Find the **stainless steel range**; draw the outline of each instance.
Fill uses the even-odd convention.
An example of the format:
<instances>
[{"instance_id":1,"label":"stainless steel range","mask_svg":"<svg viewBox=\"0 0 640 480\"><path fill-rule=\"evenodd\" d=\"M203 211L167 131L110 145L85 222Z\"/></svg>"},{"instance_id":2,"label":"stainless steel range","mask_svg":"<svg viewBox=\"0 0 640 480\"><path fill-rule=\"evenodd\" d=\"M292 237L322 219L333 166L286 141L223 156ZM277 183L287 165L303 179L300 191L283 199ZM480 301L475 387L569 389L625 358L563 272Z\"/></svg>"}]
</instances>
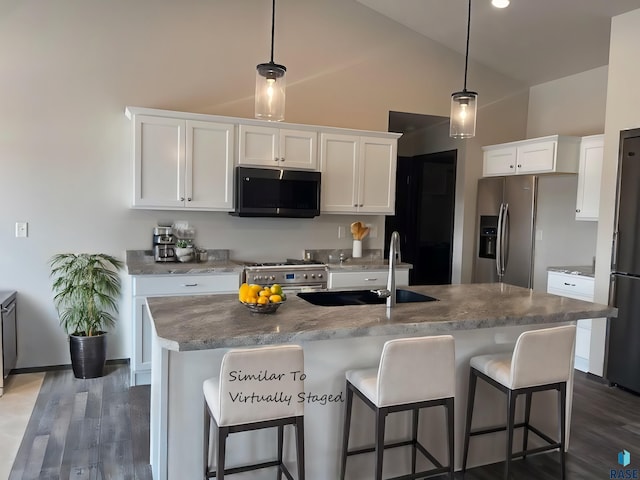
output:
<instances>
[{"instance_id":1,"label":"stainless steel range","mask_svg":"<svg viewBox=\"0 0 640 480\"><path fill-rule=\"evenodd\" d=\"M284 262L262 263L253 263L245 264L243 275L243 282L264 285L280 284L285 292L303 291L310 290L321 290L327 288L327 265L318 262L288 259Z\"/></svg>"}]
</instances>

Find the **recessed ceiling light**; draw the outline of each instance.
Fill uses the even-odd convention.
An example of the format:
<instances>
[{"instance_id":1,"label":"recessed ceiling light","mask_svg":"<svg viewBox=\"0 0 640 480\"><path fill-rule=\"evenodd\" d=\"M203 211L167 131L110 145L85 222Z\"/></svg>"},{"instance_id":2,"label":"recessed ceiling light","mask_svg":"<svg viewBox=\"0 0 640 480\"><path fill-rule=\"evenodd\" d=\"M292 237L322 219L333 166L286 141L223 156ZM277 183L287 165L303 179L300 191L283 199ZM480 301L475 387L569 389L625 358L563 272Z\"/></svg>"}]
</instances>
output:
<instances>
[{"instance_id":1,"label":"recessed ceiling light","mask_svg":"<svg viewBox=\"0 0 640 480\"><path fill-rule=\"evenodd\" d=\"M506 8L510 3L510 1L508 0L492 0L492 5L497 8Z\"/></svg>"}]
</instances>

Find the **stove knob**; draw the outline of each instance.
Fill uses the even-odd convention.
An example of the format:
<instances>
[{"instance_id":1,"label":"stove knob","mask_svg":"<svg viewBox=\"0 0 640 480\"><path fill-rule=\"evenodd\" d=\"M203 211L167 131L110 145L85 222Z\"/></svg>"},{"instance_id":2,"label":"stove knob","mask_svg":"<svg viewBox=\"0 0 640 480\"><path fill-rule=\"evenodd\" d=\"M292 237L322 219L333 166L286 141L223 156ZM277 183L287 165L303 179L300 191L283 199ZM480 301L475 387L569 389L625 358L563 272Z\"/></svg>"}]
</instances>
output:
<instances>
[{"instance_id":1,"label":"stove knob","mask_svg":"<svg viewBox=\"0 0 640 480\"><path fill-rule=\"evenodd\" d=\"M314 279L315 279L315 274L311 274L311 278Z\"/></svg>"},{"instance_id":2,"label":"stove knob","mask_svg":"<svg viewBox=\"0 0 640 480\"><path fill-rule=\"evenodd\" d=\"M319 279L323 278L323 274L321 273L319 273L318 276Z\"/></svg>"},{"instance_id":3,"label":"stove knob","mask_svg":"<svg viewBox=\"0 0 640 480\"><path fill-rule=\"evenodd\" d=\"M256 275L255 277L254 275L254 281L259 281L261 277Z\"/></svg>"},{"instance_id":4,"label":"stove knob","mask_svg":"<svg viewBox=\"0 0 640 480\"><path fill-rule=\"evenodd\" d=\"M305 274L307 273L303 274L303 278L306 279L307 279L307 274Z\"/></svg>"},{"instance_id":5,"label":"stove knob","mask_svg":"<svg viewBox=\"0 0 640 480\"><path fill-rule=\"evenodd\" d=\"M270 275L270 280L273 281L277 278L276 277L272 275L271 277Z\"/></svg>"}]
</instances>

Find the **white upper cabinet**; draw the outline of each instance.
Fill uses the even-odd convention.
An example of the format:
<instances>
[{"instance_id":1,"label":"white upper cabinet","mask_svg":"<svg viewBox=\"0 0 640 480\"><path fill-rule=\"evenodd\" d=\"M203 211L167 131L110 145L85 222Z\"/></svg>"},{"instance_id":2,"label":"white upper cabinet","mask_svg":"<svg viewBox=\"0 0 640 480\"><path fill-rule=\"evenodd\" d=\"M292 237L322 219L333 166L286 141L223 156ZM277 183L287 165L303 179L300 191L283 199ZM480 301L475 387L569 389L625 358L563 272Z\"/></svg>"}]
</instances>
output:
<instances>
[{"instance_id":1,"label":"white upper cabinet","mask_svg":"<svg viewBox=\"0 0 640 480\"><path fill-rule=\"evenodd\" d=\"M580 137L557 136L539 138L483 147L484 154L483 163L483 176L499 176L521 174L566 173L578 173Z\"/></svg>"},{"instance_id":2,"label":"white upper cabinet","mask_svg":"<svg viewBox=\"0 0 640 480\"><path fill-rule=\"evenodd\" d=\"M233 207L233 185L234 125L228 124L143 115L134 115L134 190L133 207L152 209L208 210L217 211L231 211Z\"/></svg>"},{"instance_id":3,"label":"white upper cabinet","mask_svg":"<svg viewBox=\"0 0 640 480\"><path fill-rule=\"evenodd\" d=\"M317 157L317 133L313 131L286 129L248 125L239 125L239 151L238 164L246 166L262 166L283 168L317 170L318 166Z\"/></svg>"},{"instance_id":4,"label":"white upper cabinet","mask_svg":"<svg viewBox=\"0 0 640 480\"><path fill-rule=\"evenodd\" d=\"M322 179L321 213L393 214L395 205L395 185L397 158L397 139L337 134L322 133L320 150Z\"/></svg>"},{"instance_id":5,"label":"white upper cabinet","mask_svg":"<svg viewBox=\"0 0 640 480\"><path fill-rule=\"evenodd\" d=\"M578 182L576 206L576 220L597 221L599 216L600 190L600 186L603 160L604 142L604 135L592 135L594 136L583 137L581 142L578 178Z\"/></svg>"}]
</instances>

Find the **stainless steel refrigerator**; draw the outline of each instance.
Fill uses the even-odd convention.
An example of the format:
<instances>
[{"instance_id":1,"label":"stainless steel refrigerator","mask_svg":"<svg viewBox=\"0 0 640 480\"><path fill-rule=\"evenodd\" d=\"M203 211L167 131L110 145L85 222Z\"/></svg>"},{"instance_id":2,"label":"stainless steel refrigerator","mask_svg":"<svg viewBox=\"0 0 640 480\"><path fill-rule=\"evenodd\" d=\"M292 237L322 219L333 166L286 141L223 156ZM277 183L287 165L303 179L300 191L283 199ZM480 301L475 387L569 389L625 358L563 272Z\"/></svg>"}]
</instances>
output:
<instances>
[{"instance_id":1,"label":"stainless steel refrigerator","mask_svg":"<svg viewBox=\"0 0 640 480\"><path fill-rule=\"evenodd\" d=\"M537 201L538 177L533 175L515 175L517 176L481 178L478 182L477 208L476 249L473 280L476 283L486 283L503 282L532 289L535 242L535 224Z\"/></svg>"},{"instance_id":2,"label":"stainless steel refrigerator","mask_svg":"<svg viewBox=\"0 0 640 480\"><path fill-rule=\"evenodd\" d=\"M606 377L610 382L634 391L640 393L640 174L640 129L621 131L620 138L616 216L613 246L610 303L618 308L618 317L610 320L608 327L608 348Z\"/></svg>"}]
</instances>

